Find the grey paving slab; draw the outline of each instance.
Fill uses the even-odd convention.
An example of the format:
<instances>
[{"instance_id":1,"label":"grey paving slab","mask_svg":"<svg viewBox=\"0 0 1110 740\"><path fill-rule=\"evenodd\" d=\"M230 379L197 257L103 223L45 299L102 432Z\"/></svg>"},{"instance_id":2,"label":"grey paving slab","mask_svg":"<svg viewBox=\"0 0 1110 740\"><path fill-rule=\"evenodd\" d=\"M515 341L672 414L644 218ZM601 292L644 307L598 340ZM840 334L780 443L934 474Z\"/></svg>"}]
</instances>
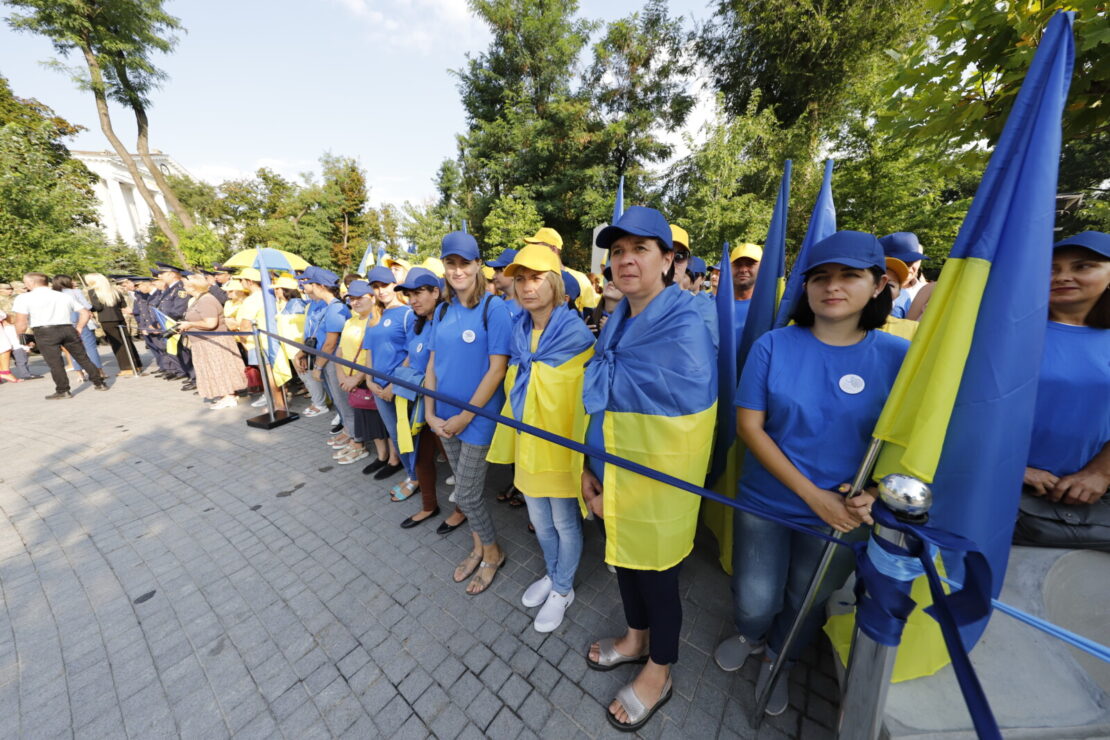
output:
<instances>
[{"instance_id":1,"label":"grey paving slab","mask_svg":"<svg viewBox=\"0 0 1110 740\"><path fill-rule=\"evenodd\" d=\"M304 419L268 433L244 424L254 409L207 410L198 398L156 378L115 379L108 394L77 386L73 401L46 403L47 381L2 386L6 430L0 445L0 736L315 738L344 737L615 737L603 716L612 695L635 674L631 669L604 674L588 671L582 656L590 640L617 632L623 618L615 580L601 562L602 543L594 526L587 526L574 604L560 630L546 635L532 630L533 612L519 605L520 592L542 572L543 560L521 509L490 504L509 559L489 593L470 598L450 575L469 545L465 529L444 537L432 525L403 531L397 525L419 505L389 503L387 490L396 480L371 481L355 466L336 466L324 444L329 418ZM704 534L682 573L685 620L673 699L641 733L643 737L824 737L830 735L839 697L831 662L811 648L792 677L792 708L755 731L748 726L756 668L725 675L712 663L712 650L729 629L729 585ZM489 494L507 484L507 469L494 466L490 471Z\"/></svg>"}]
</instances>

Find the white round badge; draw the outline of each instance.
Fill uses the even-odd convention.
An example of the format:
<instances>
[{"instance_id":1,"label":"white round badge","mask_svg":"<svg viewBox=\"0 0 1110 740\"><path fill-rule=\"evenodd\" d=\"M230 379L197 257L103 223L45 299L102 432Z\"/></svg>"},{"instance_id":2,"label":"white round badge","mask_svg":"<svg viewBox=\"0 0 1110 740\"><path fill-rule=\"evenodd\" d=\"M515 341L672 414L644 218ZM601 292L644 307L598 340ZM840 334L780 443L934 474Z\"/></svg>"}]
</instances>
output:
<instances>
[{"instance_id":1,"label":"white round badge","mask_svg":"<svg viewBox=\"0 0 1110 740\"><path fill-rule=\"evenodd\" d=\"M416 346L416 351L418 354L422 352L424 347L423 343L418 343L417 348Z\"/></svg>"},{"instance_id":2,"label":"white round badge","mask_svg":"<svg viewBox=\"0 0 1110 740\"><path fill-rule=\"evenodd\" d=\"M392 320L390 319L386 319L383 323L383 327L388 327L392 325Z\"/></svg>"},{"instance_id":3,"label":"white round badge","mask_svg":"<svg viewBox=\"0 0 1110 740\"><path fill-rule=\"evenodd\" d=\"M473 330L467 329L461 335L464 342L468 343L472 343L476 340L476 335Z\"/></svg>"},{"instance_id":4,"label":"white round badge","mask_svg":"<svg viewBox=\"0 0 1110 740\"><path fill-rule=\"evenodd\" d=\"M843 392L854 395L863 391L866 385L864 379L858 375L854 374L846 374L839 379L839 387Z\"/></svg>"}]
</instances>

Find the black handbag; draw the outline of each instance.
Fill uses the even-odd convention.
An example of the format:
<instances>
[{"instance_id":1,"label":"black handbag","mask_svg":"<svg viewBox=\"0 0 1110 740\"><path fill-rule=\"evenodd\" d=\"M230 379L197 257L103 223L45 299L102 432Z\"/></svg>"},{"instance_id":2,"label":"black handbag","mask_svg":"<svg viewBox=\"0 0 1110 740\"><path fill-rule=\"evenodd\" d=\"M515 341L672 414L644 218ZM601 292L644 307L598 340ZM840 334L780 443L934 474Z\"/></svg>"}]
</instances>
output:
<instances>
[{"instance_id":1,"label":"black handbag","mask_svg":"<svg viewBox=\"0 0 1110 740\"><path fill-rule=\"evenodd\" d=\"M1052 547L1074 549L1087 549L1110 552L1110 496L1105 496L1093 504L1075 505L1053 502L1046 498L1032 495L1025 486L1022 493L1013 538L1013 544L1038 547Z\"/></svg>"}]
</instances>

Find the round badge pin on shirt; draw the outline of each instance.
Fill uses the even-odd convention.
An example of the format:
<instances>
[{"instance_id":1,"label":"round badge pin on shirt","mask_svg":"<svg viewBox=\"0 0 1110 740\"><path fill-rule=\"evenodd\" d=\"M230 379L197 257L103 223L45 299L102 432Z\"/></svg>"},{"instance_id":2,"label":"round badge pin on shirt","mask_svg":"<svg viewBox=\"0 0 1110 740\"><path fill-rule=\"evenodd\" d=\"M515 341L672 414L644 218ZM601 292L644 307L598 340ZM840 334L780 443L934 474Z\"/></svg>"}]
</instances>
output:
<instances>
[{"instance_id":1,"label":"round badge pin on shirt","mask_svg":"<svg viewBox=\"0 0 1110 740\"><path fill-rule=\"evenodd\" d=\"M854 395L863 391L866 385L864 379L858 375L854 374L846 374L840 378L838 383L839 387L843 392Z\"/></svg>"},{"instance_id":2,"label":"round badge pin on shirt","mask_svg":"<svg viewBox=\"0 0 1110 740\"><path fill-rule=\"evenodd\" d=\"M476 340L476 335L473 330L467 329L461 335L464 342L468 343L472 343Z\"/></svg>"},{"instance_id":3,"label":"round badge pin on shirt","mask_svg":"<svg viewBox=\"0 0 1110 740\"><path fill-rule=\"evenodd\" d=\"M387 320L383 321L383 327L387 327L391 326L393 320L389 319L385 319Z\"/></svg>"},{"instance_id":4,"label":"round badge pin on shirt","mask_svg":"<svg viewBox=\"0 0 1110 740\"><path fill-rule=\"evenodd\" d=\"M416 351L418 354L422 352L424 347L423 343L419 343L416 347Z\"/></svg>"}]
</instances>

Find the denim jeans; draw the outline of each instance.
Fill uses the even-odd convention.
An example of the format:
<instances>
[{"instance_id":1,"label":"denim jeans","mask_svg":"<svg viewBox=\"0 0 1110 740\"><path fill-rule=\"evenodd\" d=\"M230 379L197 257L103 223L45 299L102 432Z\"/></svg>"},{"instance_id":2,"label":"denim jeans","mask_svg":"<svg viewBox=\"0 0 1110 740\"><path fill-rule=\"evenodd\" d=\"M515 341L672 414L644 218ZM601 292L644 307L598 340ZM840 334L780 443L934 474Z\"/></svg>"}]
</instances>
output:
<instances>
[{"instance_id":1,"label":"denim jeans","mask_svg":"<svg viewBox=\"0 0 1110 740\"><path fill-rule=\"evenodd\" d=\"M574 578L583 549L580 508L577 498L558 498L536 497L525 495L524 499L544 557L547 571L556 592L565 595L572 589Z\"/></svg>"},{"instance_id":2,"label":"denim jeans","mask_svg":"<svg viewBox=\"0 0 1110 740\"><path fill-rule=\"evenodd\" d=\"M96 367L102 369L103 365L99 355L95 332L90 328L85 326L80 333L80 338L90 360ZM79 369L76 359L71 357L71 366L74 371Z\"/></svg>"},{"instance_id":3,"label":"denim jeans","mask_svg":"<svg viewBox=\"0 0 1110 740\"><path fill-rule=\"evenodd\" d=\"M766 641L772 655L777 657L803 601L826 544L824 540L797 531L740 510L735 510L732 589L735 608L735 622L738 632L750 641ZM788 660L793 660L813 639L825 620L825 605L831 593L842 585L854 568L854 555L848 548L837 547L813 606L802 627ZM861 527L844 537L844 541L855 541L867 535L867 528Z\"/></svg>"},{"instance_id":4,"label":"denim jeans","mask_svg":"<svg viewBox=\"0 0 1110 740\"><path fill-rule=\"evenodd\" d=\"M397 446L397 425L398 421L395 401L385 401L379 398L375 402L390 439L395 446ZM398 454L410 480L416 480L415 453Z\"/></svg>"}]
</instances>

